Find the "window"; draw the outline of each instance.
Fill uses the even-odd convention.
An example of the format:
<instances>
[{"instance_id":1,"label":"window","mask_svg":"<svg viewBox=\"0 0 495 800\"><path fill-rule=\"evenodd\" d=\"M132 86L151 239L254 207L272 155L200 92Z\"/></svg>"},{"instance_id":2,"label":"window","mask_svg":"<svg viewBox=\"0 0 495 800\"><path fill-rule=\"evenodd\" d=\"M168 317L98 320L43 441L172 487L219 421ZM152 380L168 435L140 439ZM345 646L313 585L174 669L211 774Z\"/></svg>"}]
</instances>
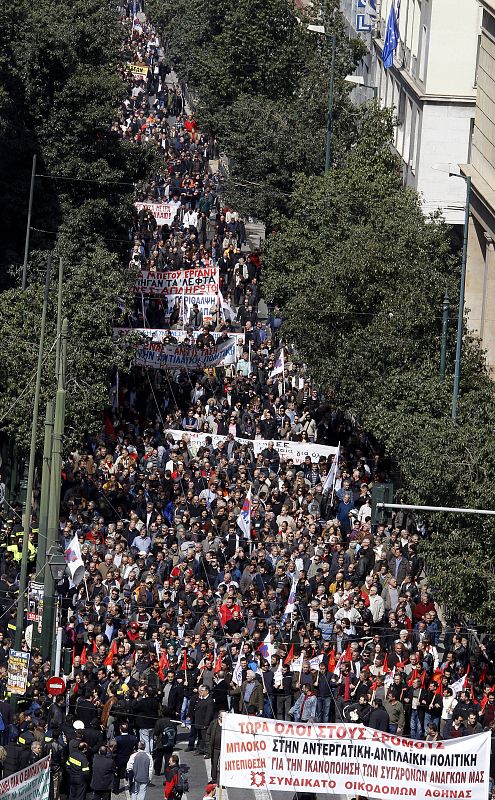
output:
<instances>
[{"instance_id":1,"label":"window","mask_svg":"<svg viewBox=\"0 0 495 800\"><path fill-rule=\"evenodd\" d=\"M419 81L424 82L425 78L426 68L428 53L428 30L426 25L423 25L421 29L420 51L419 54Z\"/></svg>"}]
</instances>

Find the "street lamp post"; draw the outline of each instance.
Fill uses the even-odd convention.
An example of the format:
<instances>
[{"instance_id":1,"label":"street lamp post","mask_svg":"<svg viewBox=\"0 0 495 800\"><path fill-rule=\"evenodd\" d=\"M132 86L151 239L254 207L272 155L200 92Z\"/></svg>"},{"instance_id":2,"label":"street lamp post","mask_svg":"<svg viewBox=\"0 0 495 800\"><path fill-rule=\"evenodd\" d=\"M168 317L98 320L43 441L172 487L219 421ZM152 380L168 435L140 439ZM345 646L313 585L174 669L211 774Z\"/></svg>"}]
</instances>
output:
<instances>
[{"instance_id":1,"label":"street lamp post","mask_svg":"<svg viewBox=\"0 0 495 800\"><path fill-rule=\"evenodd\" d=\"M464 315L465 291L468 235L469 231L469 214L471 187L471 176L462 176L466 183L466 200L463 239L463 245L461 267L461 276L458 317L454 380L454 384L452 406L452 419L456 420L457 416L458 402L461 368L462 344Z\"/></svg>"},{"instance_id":2,"label":"street lamp post","mask_svg":"<svg viewBox=\"0 0 495 800\"><path fill-rule=\"evenodd\" d=\"M20 651L22 637L24 629L24 604L27 585L28 549L32 507L32 498L34 478L38 417L39 401L41 388L44 342L50 281L51 265L51 257L49 254L46 271L44 295L40 331L37 368L31 434L30 451L23 522L23 534L22 555L19 584L19 594L17 607L15 639L15 649Z\"/></svg>"},{"instance_id":3,"label":"street lamp post","mask_svg":"<svg viewBox=\"0 0 495 800\"><path fill-rule=\"evenodd\" d=\"M63 441L65 418L65 400L66 396L65 385L66 357L68 329L68 320L64 319L62 324L60 345L61 351L59 362L58 387L56 395L54 423L52 438L52 446L49 499L47 525L47 547L49 553L51 547L57 544L59 536L59 522ZM42 623L42 641L43 657L49 659L53 642L54 622L54 581L48 563L45 563L44 584L46 592Z\"/></svg>"},{"instance_id":4,"label":"street lamp post","mask_svg":"<svg viewBox=\"0 0 495 800\"><path fill-rule=\"evenodd\" d=\"M370 89L373 93L373 98L377 100L378 94L378 87L373 85L367 84L364 81L364 77L357 75L348 75L345 79L346 82L351 83L362 88L366 89Z\"/></svg>"},{"instance_id":5,"label":"street lamp post","mask_svg":"<svg viewBox=\"0 0 495 800\"><path fill-rule=\"evenodd\" d=\"M452 401L451 416L454 421L457 419L459 390L461 371L462 346L464 315L465 293L468 236L469 232L469 216L471 189L471 177L463 175L460 171L458 165L441 163L433 165L433 169L446 173L451 177L457 177L463 179L466 183L466 195L464 220L460 286L456 346L453 396Z\"/></svg>"}]
</instances>

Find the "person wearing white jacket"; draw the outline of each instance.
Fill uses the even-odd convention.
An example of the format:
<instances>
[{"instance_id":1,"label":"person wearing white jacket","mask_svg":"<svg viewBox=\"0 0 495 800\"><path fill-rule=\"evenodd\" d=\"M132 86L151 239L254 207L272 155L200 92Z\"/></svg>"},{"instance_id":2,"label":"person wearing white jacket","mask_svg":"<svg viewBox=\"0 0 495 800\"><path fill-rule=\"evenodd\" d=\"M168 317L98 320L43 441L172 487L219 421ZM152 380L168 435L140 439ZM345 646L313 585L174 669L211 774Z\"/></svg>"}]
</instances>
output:
<instances>
[{"instance_id":1,"label":"person wearing white jacket","mask_svg":"<svg viewBox=\"0 0 495 800\"><path fill-rule=\"evenodd\" d=\"M369 610L372 615L373 621L374 624L378 624L382 621L385 614L385 605L384 601L380 595L378 595L376 586L372 586L369 591Z\"/></svg>"}]
</instances>

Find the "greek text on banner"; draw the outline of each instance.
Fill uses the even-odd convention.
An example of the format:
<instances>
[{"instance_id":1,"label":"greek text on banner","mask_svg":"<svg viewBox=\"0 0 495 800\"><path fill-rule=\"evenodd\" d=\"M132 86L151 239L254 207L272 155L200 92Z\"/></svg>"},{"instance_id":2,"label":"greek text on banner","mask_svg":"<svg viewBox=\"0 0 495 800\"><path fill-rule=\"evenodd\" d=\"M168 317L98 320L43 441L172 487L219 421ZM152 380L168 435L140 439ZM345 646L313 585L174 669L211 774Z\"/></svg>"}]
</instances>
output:
<instances>
[{"instance_id":1,"label":"greek text on banner","mask_svg":"<svg viewBox=\"0 0 495 800\"><path fill-rule=\"evenodd\" d=\"M159 296L202 295L211 295L218 296L219 288L219 272L218 267L200 267L182 270L172 270L160 272L140 271L136 278L134 290L145 295Z\"/></svg>"},{"instance_id":2,"label":"greek text on banner","mask_svg":"<svg viewBox=\"0 0 495 800\"><path fill-rule=\"evenodd\" d=\"M7 777L0 781L0 797L4 800L48 800L50 787L50 755L22 770Z\"/></svg>"},{"instance_id":3,"label":"greek text on banner","mask_svg":"<svg viewBox=\"0 0 495 800\"><path fill-rule=\"evenodd\" d=\"M220 765L220 781L223 786L250 789L262 788L271 791L358 795L376 798L396 796L426 800L433 798L449 798L453 800L486 800L488 791L491 733L487 732L447 741L429 742L410 739L357 725L333 724L312 724L279 721L233 714L223 714Z\"/></svg>"},{"instance_id":4,"label":"greek text on banner","mask_svg":"<svg viewBox=\"0 0 495 800\"><path fill-rule=\"evenodd\" d=\"M236 344L230 338L225 341L219 341L212 347L201 349L191 345L181 344L167 344L163 342L149 342L137 348L136 355L136 365L164 369L188 368L198 370L215 366L222 362L226 353Z\"/></svg>"},{"instance_id":5,"label":"greek text on banner","mask_svg":"<svg viewBox=\"0 0 495 800\"><path fill-rule=\"evenodd\" d=\"M282 440L247 439L240 437L233 438L242 445L252 445L255 455L264 451L272 443L283 461L291 460L296 464L302 464L308 455L313 462L322 457L327 459L337 452L337 447L308 443L301 443ZM205 446L207 439L211 440L213 446L217 447L219 442L227 441L228 437L223 435L169 429L165 432L177 442L185 441L191 449L194 454L200 446Z\"/></svg>"}]
</instances>

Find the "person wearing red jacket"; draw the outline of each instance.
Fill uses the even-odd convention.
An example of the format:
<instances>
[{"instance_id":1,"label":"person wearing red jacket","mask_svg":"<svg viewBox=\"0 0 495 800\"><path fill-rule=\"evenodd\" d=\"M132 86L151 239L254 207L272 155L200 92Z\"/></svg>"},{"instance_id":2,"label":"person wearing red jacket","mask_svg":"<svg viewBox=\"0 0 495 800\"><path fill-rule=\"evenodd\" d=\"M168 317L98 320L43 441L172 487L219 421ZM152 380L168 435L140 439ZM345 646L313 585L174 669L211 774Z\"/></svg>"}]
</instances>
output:
<instances>
[{"instance_id":1,"label":"person wearing red jacket","mask_svg":"<svg viewBox=\"0 0 495 800\"><path fill-rule=\"evenodd\" d=\"M179 771L179 756L172 754L169 758L167 766L165 770L164 793L164 800L177 800L179 795L178 791Z\"/></svg>"}]
</instances>

